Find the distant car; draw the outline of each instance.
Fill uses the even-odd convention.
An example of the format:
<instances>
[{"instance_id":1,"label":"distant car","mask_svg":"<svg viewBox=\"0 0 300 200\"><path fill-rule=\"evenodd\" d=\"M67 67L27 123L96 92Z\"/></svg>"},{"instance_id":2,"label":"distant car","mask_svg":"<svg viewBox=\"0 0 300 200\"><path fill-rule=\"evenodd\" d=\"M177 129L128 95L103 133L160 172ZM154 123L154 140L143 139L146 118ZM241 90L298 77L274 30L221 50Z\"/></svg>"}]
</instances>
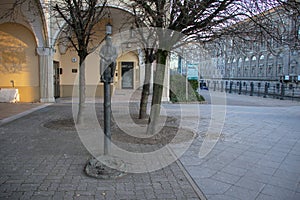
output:
<instances>
[{"instance_id":1,"label":"distant car","mask_svg":"<svg viewBox=\"0 0 300 200\"><path fill-rule=\"evenodd\" d=\"M209 90L207 86L203 86L199 88L202 90Z\"/></svg>"},{"instance_id":2,"label":"distant car","mask_svg":"<svg viewBox=\"0 0 300 200\"><path fill-rule=\"evenodd\" d=\"M204 82L203 80L201 81L199 87L200 85L200 90L208 90L208 88L206 82ZM199 90L199 89L198 88L198 90Z\"/></svg>"},{"instance_id":3,"label":"distant car","mask_svg":"<svg viewBox=\"0 0 300 200\"><path fill-rule=\"evenodd\" d=\"M206 90L208 91L209 90L207 86L201 86L203 87L199 87L197 90L197 93L200 94L201 94L201 91Z\"/></svg>"}]
</instances>

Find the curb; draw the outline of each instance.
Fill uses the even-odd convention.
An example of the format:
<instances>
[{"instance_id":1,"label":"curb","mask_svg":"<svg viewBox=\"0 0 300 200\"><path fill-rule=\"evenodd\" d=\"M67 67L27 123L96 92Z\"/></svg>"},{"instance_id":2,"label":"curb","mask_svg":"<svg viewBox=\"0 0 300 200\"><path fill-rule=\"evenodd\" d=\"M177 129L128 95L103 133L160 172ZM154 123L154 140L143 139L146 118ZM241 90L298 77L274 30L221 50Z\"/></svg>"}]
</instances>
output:
<instances>
[{"instance_id":1,"label":"curb","mask_svg":"<svg viewBox=\"0 0 300 200\"><path fill-rule=\"evenodd\" d=\"M50 103L42 105L39 106L28 110L12 116L5 118L1 120L0 121L0 126L4 125L5 124L9 123L15 120L25 116L36 111L46 107L53 104L54 103Z\"/></svg>"},{"instance_id":2,"label":"curb","mask_svg":"<svg viewBox=\"0 0 300 200\"><path fill-rule=\"evenodd\" d=\"M184 175L187 179L193 189L199 198L201 200L207 200L207 197L205 195L195 182L194 180L185 168L181 162L179 158L177 160L176 158L176 163L183 173ZM167 148L171 154L175 157L176 157L173 151L168 146Z\"/></svg>"},{"instance_id":3,"label":"curb","mask_svg":"<svg viewBox=\"0 0 300 200\"><path fill-rule=\"evenodd\" d=\"M176 162L179 167L182 171L184 175L187 179L190 184L195 192L198 196L200 200L207 200L207 198L200 188L197 185L194 180L187 171L179 159L177 159Z\"/></svg>"}]
</instances>

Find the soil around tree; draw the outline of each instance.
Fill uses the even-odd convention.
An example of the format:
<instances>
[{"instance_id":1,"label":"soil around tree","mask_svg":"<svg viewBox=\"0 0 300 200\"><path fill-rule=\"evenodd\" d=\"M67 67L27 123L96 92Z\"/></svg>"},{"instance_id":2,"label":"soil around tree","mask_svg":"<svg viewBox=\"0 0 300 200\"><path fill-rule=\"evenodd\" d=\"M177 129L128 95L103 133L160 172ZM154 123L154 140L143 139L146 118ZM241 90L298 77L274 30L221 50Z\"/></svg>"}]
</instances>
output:
<instances>
[{"instance_id":1,"label":"soil around tree","mask_svg":"<svg viewBox=\"0 0 300 200\"><path fill-rule=\"evenodd\" d=\"M195 133L189 130L182 130L179 126L179 122L176 118L168 116L165 124L158 133L152 136L148 136L143 133L140 133L141 137L137 137L129 135L119 128L117 124L112 119L111 128L112 138L112 142L116 141L117 142L132 144L155 145L164 145L172 143L179 143L189 141L196 137ZM75 122L73 118L62 118L60 119L56 119L43 123L42 126L46 128L58 131L76 132ZM138 119L138 115L131 115L133 121L137 124L146 126L148 121L147 119ZM105 129L103 125L103 120L99 119L100 124L101 128Z\"/></svg>"}]
</instances>

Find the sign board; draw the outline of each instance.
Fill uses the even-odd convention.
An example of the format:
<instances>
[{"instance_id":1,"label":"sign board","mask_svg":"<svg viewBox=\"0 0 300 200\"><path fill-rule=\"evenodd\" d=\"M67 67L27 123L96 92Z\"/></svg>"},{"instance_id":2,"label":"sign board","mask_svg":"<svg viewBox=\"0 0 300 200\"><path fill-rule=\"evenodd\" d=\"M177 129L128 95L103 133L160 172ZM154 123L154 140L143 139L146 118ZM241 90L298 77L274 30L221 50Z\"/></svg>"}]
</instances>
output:
<instances>
[{"instance_id":1,"label":"sign board","mask_svg":"<svg viewBox=\"0 0 300 200\"><path fill-rule=\"evenodd\" d=\"M198 80L198 64L196 63L189 63L188 62L187 67L188 72L187 70L187 76L188 80Z\"/></svg>"}]
</instances>

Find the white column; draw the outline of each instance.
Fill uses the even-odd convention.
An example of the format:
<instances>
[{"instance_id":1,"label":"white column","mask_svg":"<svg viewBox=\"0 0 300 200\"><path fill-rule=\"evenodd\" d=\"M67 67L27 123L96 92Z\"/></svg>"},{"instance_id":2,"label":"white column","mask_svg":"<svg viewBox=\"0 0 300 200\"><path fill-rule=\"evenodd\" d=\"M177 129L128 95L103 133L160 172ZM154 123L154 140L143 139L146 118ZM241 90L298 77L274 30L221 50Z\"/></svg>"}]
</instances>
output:
<instances>
[{"instance_id":1,"label":"white column","mask_svg":"<svg viewBox=\"0 0 300 200\"><path fill-rule=\"evenodd\" d=\"M170 82L170 56L167 57L166 65L165 68L166 66L165 72L163 88L162 101L163 102L169 102L170 100L169 96Z\"/></svg>"},{"instance_id":2,"label":"white column","mask_svg":"<svg viewBox=\"0 0 300 200\"><path fill-rule=\"evenodd\" d=\"M142 50L140 49L138 49L138 53L139 65L139 78L140 76L139 83L139 87L143 87L144 82L145 78L145 67L144 58L144 54Z\"/></svg>"},{"instance_id":3,"label":"white column","mask_svg":"<svg viewBox=\"0 0 300 200\"><path fill-rule=\"evenodd\" d=\"M53 74L54 76L53 69L53 56L52 49L50 48L46 48L40 47L38 48L37 49L37 54L39 55L39 59L40 79L40 102L55 102L54 95L54 85Z\"/></svg>"}]
</instances>

